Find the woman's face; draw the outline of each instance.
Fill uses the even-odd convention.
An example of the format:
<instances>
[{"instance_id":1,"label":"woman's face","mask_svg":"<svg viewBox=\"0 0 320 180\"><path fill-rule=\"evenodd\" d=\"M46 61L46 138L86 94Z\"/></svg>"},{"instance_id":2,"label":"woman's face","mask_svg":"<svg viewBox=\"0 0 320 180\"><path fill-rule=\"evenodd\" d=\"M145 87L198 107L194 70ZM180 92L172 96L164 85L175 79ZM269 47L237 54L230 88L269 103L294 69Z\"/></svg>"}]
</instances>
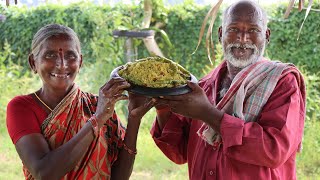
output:
<instances>
[{"instance_id":1,"label":"woman's face","mask_svg":"<svg viewBox=\"0 0 320 180\"><path fill-rule=\"evenodd\" d=\"M45 89L50 88L48 89L67 91L71 88L82 64L82 56L79 52L79 47L77 47L77 43L73 40L67 35L61 34L49 38L41 45L39 53L36 57L32 56L29 57L29 62L32 69L38 73L43 82L43 88Z\"/></svg>"}]
</instances>

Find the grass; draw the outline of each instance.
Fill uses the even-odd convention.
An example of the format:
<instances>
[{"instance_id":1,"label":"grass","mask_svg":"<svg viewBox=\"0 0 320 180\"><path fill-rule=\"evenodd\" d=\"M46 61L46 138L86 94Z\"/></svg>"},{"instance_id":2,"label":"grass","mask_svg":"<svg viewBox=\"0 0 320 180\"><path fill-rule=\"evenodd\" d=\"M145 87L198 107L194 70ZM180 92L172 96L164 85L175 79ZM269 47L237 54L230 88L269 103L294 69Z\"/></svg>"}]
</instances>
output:
<instances>
[{"instance_id":1,"label":"grass","mask_svg":"<svg viewBox=\"0 0 320 180\"><path fill-rule=\"evenodd\" d=\"M0 137L1 146L0 147L0 179L7 179L14 180L23 179L22 166L21 160L19 158L13 145L11 140L6 132L1 132ZM0 122L3 123L2 119Z\"/></svg>"},{"instance_id":2,"label":"grass","mask_svg":"<svg viewBox=\"0 0 320 180\"><path fill-rule=\"evenodd\" d=\"M303 141L303 148L301 153L298 153L297 158L297 172L299 179L307 180L312 179L320 179L320 135L319 131L320 127L320 123L319 120L317 121L306 121L305 126L305 131Z\"/></svg>"},{"instance_id":3,"label":"grass","mask_svg":"<svg viewBox=\"0 0 320 180\"><path fill-rule=\"evenodd\" d=\"M185 165L177 165L168 160L162 152L158 149L153 141L149 132L145 130L142 130L139 135L138 140L138 155L137 155L134 167L134 171L132 175L131 179L139 180L144 179L144 180L167 179L174 179L179 180L188 179L187 166Z\"/></svg>"}]
</instances>

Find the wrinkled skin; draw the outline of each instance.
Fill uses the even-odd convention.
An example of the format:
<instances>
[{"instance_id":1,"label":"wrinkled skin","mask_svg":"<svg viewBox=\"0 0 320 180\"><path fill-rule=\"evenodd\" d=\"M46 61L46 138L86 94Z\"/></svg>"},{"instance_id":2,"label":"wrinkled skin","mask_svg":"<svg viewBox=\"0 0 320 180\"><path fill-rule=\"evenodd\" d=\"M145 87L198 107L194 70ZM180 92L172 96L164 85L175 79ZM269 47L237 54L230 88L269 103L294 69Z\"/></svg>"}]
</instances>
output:
<instances>
[{"instance_id":1,"label":"wrinkled skin","mask_svg":"<svg viewBox=\"0 0 320 180\"><path fill-rule=\"evenodd\" d=\"M122 78L116 77L117 78L113 78L109 81L102 87L100 89L98 104L98 105L96 113L100 115L101 113L101 117L111 117L113 113L116 102L120 100L129 100L128 109L129 113L129 117L130 119L139 120L140 122L141 118L145 115L145 113L153 107L154 103L150 98L144 98L144 96L137 95L129 92L129 98L127 95L123 94L124 90L130 87L130 85L127 81Z\"/></svg>"},{"instance_id":2,"label":"wrinkled skin","mask_svg":"<svg viewBox=\"0 0 320 180\"><path fill-rule=\"evenodd\" d=\"M48 114L52 111L48 109L54 109L73 87L75 79L82 65L82 56L80 53L80 48L75 41L66 34L49 37L41 46L38 55L29 54L29 64L33 72L39 75L42 82L42 88L36 92L42 101L50 107L48 108L41 103L35 96L33 97L37 102ZM90 123L86 123L77 134L68 141L56 149L52 150L42 133L34 133L26 135L19 139L15 145L17 151L23 163L27 168L35 179L59 179L73 169L87 152L88 148L95 138L92 127ZM103 85L99 91L98 103L95 115L96 115L99 128L113 115L115 104L119 101L128 99L127 95L121 94L131 85L122 78L112 78ZM130 149L136 149L137 136L142 116L154 105L147 102L145 106L141 106L135 102L134 98L129 97L130 101L129 106L130 113L124 142ZM134 155L130 154L125 150L120 150L117 161L111 166L112 174L111 179L129 179L131 174L134 160Z\"/></svg>"},{"instance_id":3,"label":"wrinkled skin","mask_svg":"<svg viewBox=\"0 0 320 180\"><path fill-rule=\"evenodd\" d=\"M128 106L129 116L135 119L140 119L144 116L146 112L152 108L154 106L155 102L153 99L149 98L145 98L145 96L142 96L137 94L129 93L129 102Z\"/></svg>"},{"instance_id":4,"label":"wrinkled skin","mask_svg":"<svg viewBox=\"0 0 320 180\"><path fill-rule=\"evenodd\" d=\"M245 67L259 60L263 54L264 48L266 43L269 42L270 34L270 30L265 26L264 22L265 18L259 8L256 7L252 4L248 4L247 2L241 3L241 2L230 8L224 20L224 26L219 28L218 34L219 38L223 45L224 52L229 52L232 59L226 59L228 68L226 75L222 77L222 81L229 82L226 87L219 87L228 89L233 79L239 71L240 71ZM160 98L156 98L156 108L161 109L166 106L169 106L173 112L195 119L202 121L212 127L216 132L220 132L220 124L223 114L220 110L216 109L209 101L203 90L196 84L188 82L188 85L193 91L184 95L174 96L167 96ZM170 112L171 111L157 113L157 118L160 128L164 126L168 119ZM230 51L226 51L229 44L230 46Z\"/></svg>"},{"instance_id":5,"label":"wrinkled skin","mask_svg":"<svg viewBox=\"0 0 320 180\"><path fill-rule=\"evenodd\" d=\"M185 116L190 118L197 119L203 119L202 115L203 113L206 109L210 109L211 107L212 106L204 92L197 84L190 82L188 82L188 86L192 88L192 92L183 95L175 96L164 96L158 99L157 98L157 103L161 104L165 104L169 106L172 112L174 112Z\"/></svg>"},{"instance_id":6,"label":"wrinkled skin","mask_svg":"<svg viewBox=\"0 0 320 180\"><path fill-rule=\"evenodd\" d=\"M200 120L208 124L215 129L220 129L220 123L216 123L223 117L223 113L216 109L210 102L207 97L205 93L197 83L188 82L188 86L192 89L192 92L183 95L175 96L166 96L156 99L156 104L159 105L165 106L165 105L170 107L171 111L193 119ZM163 127L167 120L168 115L162 113L158 115L158 121L161 129Z\"/></svg>"},{"instance_id":7,"label":"wrinkled skin","mask_svg":"<svg viewBox=\"0 0 320 180\"><path fill-rule=\"evenodd\" d=\"M270 40L270 35L271 31L266 25L266 20L263 14L260 9L251 5L244 3L240 3L236 6L232 6L228 11L228 13L225 17L223 25L219 27L218 34L220 42L222 43L224 55L228 65L229 74L233 77L243 68L259 60L262 56L266 45Z\"/></svg>"},{"instance_id":8,"label":"wrinkled skin","mask_svg":"<svg viewBox=\"0 0 320 180\"><path fill-rule=\"evenodd\" d=\"M115 105L119 100L125 100L129 98L126 95L122 94L126 88L130 87L130 84L123 79L121 78L113 78L100 88L99 93L98 103L96 113L95 113L99 122L99 127L103 125L105 121L111 117L114 111Z\"/></svg>"}]
</instances>

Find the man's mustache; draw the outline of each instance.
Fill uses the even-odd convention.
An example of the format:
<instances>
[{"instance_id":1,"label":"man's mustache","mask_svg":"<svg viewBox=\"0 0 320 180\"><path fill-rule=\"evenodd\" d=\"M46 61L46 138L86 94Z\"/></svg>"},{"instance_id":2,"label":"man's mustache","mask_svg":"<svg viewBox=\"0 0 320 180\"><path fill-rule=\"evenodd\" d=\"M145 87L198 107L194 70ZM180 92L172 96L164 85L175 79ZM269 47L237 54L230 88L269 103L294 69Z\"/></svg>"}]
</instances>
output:
<instances>
[{"instance_id":1,"label":"man's mustache","mask_svg":"<svg viewBox=\"0 0 320 180\"><path fill-rule=\"evenodd\" d=\"M230 50L232 49L230 48L235 48L250 49L254 49L252 50L257 51L258 49L256 45L247 43L241 44L243 43L232 43L228 45L227 44L227 49Z\"/></svg>"}]
</instances>

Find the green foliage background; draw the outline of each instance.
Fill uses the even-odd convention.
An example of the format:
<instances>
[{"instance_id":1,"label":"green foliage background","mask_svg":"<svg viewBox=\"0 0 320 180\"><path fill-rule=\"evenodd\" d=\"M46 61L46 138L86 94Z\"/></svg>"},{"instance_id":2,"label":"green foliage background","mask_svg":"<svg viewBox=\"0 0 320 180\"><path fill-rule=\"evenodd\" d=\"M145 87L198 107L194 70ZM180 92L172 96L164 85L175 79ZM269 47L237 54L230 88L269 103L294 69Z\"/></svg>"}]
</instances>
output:
<instances>
[{"instance_id":1,"label":"green foliage background","mask_svg":"<svg viewBox=\"0 0 320 180\"><path fill-rule=\"evenodd\" d=\"M320 13L315 11L311 11L306 20L301 32L300 36L298 36L299 29L301 25L305 15L305 10L300 13L295 9L288 19L283 19L282 16L285 11L285 5L282 5L274 10L272 14L271 14L269 26L270 26L272 33L271 38L271 42L269 46L267 51L267 55L272 59L277 59L293 63L300 66L304 66L308 71L313 72L318 72L320 65L320 30L319 32L320 25L319 21ZM317 9L319 8L319 4L316 4L312 7Z\"/></svg>"},{"instance_id":2,"label":"green foliage background","mask_svg":"<svg viewBox=\"0 0 320 180\"><path fill-rule=\"evenodd\" d=\"M129 30L136 30L141 27L143 15L143 8L142 4L129 6L121 4L111 7L107 5L100 6L89 3L79 3L66 6L52 5L47 5L34 8L20 7L0 8L0 13L7 16L7 21L0 23L0 49L4 49L4 43L7 41L15 55L14 62L27 68L27 56L30 49L31 41L34 34L38 29L44 25L51 23L58 23L70 26L77 32L81 40L84 59L90 64L101 60L118 64L124 63L123 58L123 38L113 38L112 31L116 29ZM202 21L210 6L200 6L195 4L191 1L187 1L183 4L170 7L166 7L159 1L155 1L155 5L151 26L158 22L162 22L166 24L164 28L168 35L174 47L169 50L160 34L156 34L156 39L159 43L160 48L164 51L167 56L182 64L199 78L207 72L202 70L204 66L211 66L206 57L206 53L203 42L197 52L191 56L191 53L195 50ZM281 5L278 7L273 7L269 14L269 26L272 31L271 38L271 42L266 50L266 55L270 58L293 63L300 66L304 66L307 70L314 73L320 66L320 52L320 36L318 19L320 18L320 13L311 11L302 30L299 41L297 39L298 35L298 31L304 17L304 12L299 13L295 9L287 20L282 18L287 5ZM221 21L218 16L213 31L213 39L217 43L217 29ZM139 58L144 57L148 55L140 41L139 52Z\"/></svg>"},{"instance_id":3,"label":"green foliage background","mask_svg":"<svg viewBox=\"0 0 320 180\"><path fill-rule=\"evenodd\" d=\"M106 5L100 6L83 2L66 6L54 5L45 5L33 8L9 6L10 8L0 7L0 13L6 15L6 22L0 22L0 88L1 92L0 109L0 142L6 142L0 148L0 161L10 163L12 159L18 159L14 149L6 133L5 118L6 105L10 99L17 95L33 92L40 87L40 80L28 71L27 59L30 48L32 37L40 27L50 23L58 23L70 26L77 32L82 43L82 51L84 59L84 67L77 78L77 82L83 90L96 93L109 77L111 70L117 66L125 63L123 51L124 39L112 37L112 31L116 29L129 30L140 30L143 16L143 4L135 5L128 5L118 4L113 7ZM320 64L320 37L319 24L320 14L312 11L308 17L298 41L296 40L298 31L304 17L304 12L300 13L293 11L288 19L284 20L282 16L285 10L286 5L277 7L268 7L270 21L269 26L272 32L271 41L266 50L266 56L286 62L291 62L299 66L305 77L307 86L307 113L304 143L304 149L297 159L299 179L320 178L320 136L319 132L320 106L320 77L318 71ZM191 55L197 44L199 32L203 19L210 7L197 5L190 1L186 1L182 4L170 7L163 6L162 0L154 1L154 9L151 27L158 22L166 23L164 29L173 44L172 48L166 44L165 40L157 32L156 37L159 46L166 55L182 65L199 78L214 67L209 63L203 41L196 53ZM153 171L159 175L152 174L150 180L157 176L160 180L163 174L172 174L173 179L185 178L187 173L185 167L179 168L165 160L164 156L155 149L154 144L144 142L152 142L148 133L154 114L150 113L141 131L143 139L138 145L145 154L137 157L135 172ZM145 57L149 55L140 40L135 41L139 51L139 58ZM217 29L221 19L218 17L213 30L213 40L217 42ZM217 44L216 55L218 62L222 59L221 45ZM119 103L118 108L125 119L125 103ZM0 169L11 168L21 173L13 167L0 163ZM7 178L6 174L10 172L0 170L0 178ZM158 152L154 157L148 156L149 152ZM182 172L184 176L176 175L175 171ZM157 169L162 165L163 169Z\"/></svg>"}]
</instances>

